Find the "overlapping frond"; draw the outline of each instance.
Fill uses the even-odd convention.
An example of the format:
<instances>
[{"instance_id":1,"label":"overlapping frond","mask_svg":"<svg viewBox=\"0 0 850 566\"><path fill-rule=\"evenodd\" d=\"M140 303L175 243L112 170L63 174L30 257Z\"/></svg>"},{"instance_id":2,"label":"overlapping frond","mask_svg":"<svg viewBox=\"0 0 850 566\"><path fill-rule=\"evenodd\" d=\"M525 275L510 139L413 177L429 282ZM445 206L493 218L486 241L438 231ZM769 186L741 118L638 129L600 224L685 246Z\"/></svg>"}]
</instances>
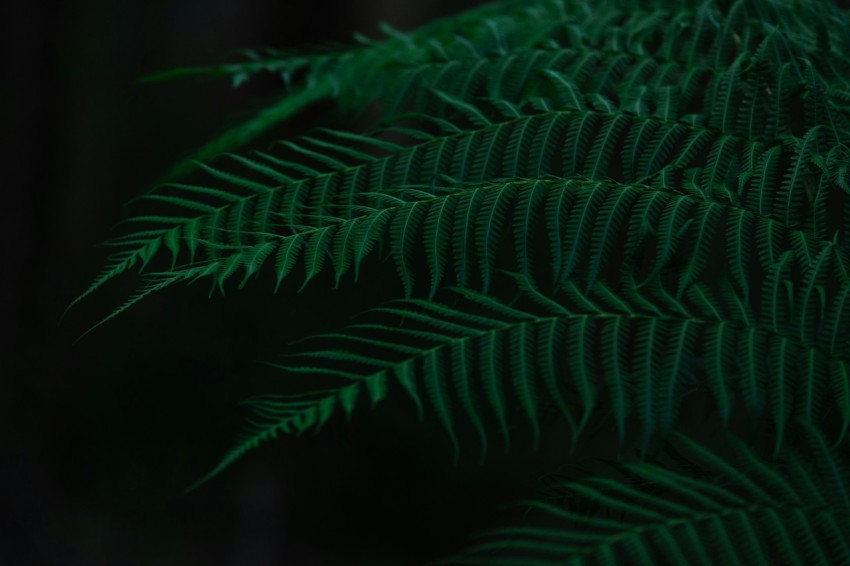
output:
<instances>
[{"instance_id":1,"label":"overlapping frond","mask_svg":"<svg viewBox=\"0 0 850 566\"><path fill-rule=\"evenodd\" d=\"M844 452L829 448L822 435L810 425L802 425L804 447L786 447L776 460L765 459L739 439L729 437L729 455L721 454L678 432L672 445L687 467L670 463L635 462L617 466L618 475L594 475L558 485L558 490L569 497L574 506L588 503L598 510L590 515L557 503L538 500L523 502L529 510L525 524L492 530L479 536L480 542L440 564L477 565L635 564L648 565L663 563L714 565L776 564L801 565L850 563L850 545L845 534L850 530L850 499L847 487L850 476L850 463Z\"/></svg>"},{"instance_id":2,"label":"overlapping frond","mask_svg":"<svg viewBox=\"0 0 850 566\"><path fill-rule=\"evenodd\" d=\"M725 11L710 3L688 2L673 6L657 2L539 0L534 2L500 2L497 7L486 5L461 16L440 21L406 34L384 25L387 40L375 41L360 37L360 46L301 51L247 50L245 63L186 69L181 74L206 73L231 76L236 85L261 71L280 74L293 93L282 102L264 110L249 122L208 145L195 157L204 159L244 143L317 100L331 97L347 112L364 107L369 101L380 100L385 117L409 110L439 112L444 102L427 94L430 89L440 89L466 101L483 96L520 101L548 93L546 72L564 73L582 92L600 94L639 114L647 103L671 110L671 104L712 125L750 137L788 133L799 103L805 109L800 126L804 130L828 120L833 129L846 127L848 115L841 95L847 91L850 45L840 13L773 0L766 11L760 0L737 0ZM180 70L162 76L180 75Z\"/></svg>"},{"instance_id":3,"label":"overlapping frond","mask_svg":"<svg viewBox=\"0 0 850 566\"><path fill-rule=\"evenodd\" d=\"M178 271L159 272L157 282L182 280L200 273L216 277L219 286L242 265L252 275L271 251L285 248L288 255L303 247L310 255L307 280L318 273L333 249L337 280L348 268L350 257L358 268L366 252L351 256L351 249L370 250L386 221L397 244L393 253L409 294L413 283L405 248L431 203L417 204L417 199L441 196L441 229L426 242L432 269L432 294L440 280L452 231L459 228L467 242L473 231L488 241L483 249L483 288L487 290L492 264L492 248L499 244L491 228L500 229L513 185L491 181L518 176L596 180L603 185L617 179L625 190L614 209L601 208L620 222L641 186L692 195L707 202L722 198L760 216L782 220L785 229L815 227L820 238L836 228L825 212L829 193L839 191L835 168L845 166L839 160L828 166L829 154L812 156L817 127L803 138L787 137L773 146L718 133L708 128L638 116L609 106L605 111L588 109L541 110L515 114L516 108L503 109L459 104L465 116L479 125L465 129L445 122L437 135L423 130L406 130L409 135L421 138L410 146L350 133L329 131L280 144L290 154L285 158L262 152L249 156L229 155L233 170L201 164L212 182L208 185L171 184L140 198L161 208L169 204L174 213L140 215L126 220L146 227L114 239L110 244L121 249L79 300L115 276L136 266L143 270L154 256L170 251L173 266L179 257L189 256ZM499 188L502 192L482 191L482 205L492 213L488 221L467 216L452 227L448 219L460 199L434 193L440 175L459 180L445 190L461 197L475 183ZM543 201L518 192L526 212L514 229L520 256L528 251L529 232L537 226L536 210ZM575 267L575 253L589 238L596 201L571 229L577 243L565 266L567 277ZM673 242L681 238L688 205L680 201L678 211L664 216L668 232L661 240ZM695 261L680 291L697 276L712 238L699 236L693 253ZM471 261L467 245L461 240L454 261L465 270L457 279L466 282ZM722 203L717 203L698 228L705 235L721 216ZM664 200L644 192L659 212ZM809 190L815 181L823 195L815 200ZM358 242L357 233L369 226L368 239ZM605 234L613 237L618 227L609 221ZM522 270L528 275L530 258L521 258ZM741 261L735 278L745 286ZM801 219L798 211L806 205L813 212ZM739 180L737 192L731 190L735 171ZM781 172L784 180L775 191L772 187ZM615 240L607 239L597 245L613 247ZM560 267L562 259L555 250L554 264ZM777 239L779 225L767 232ZM410 215L402 229L400 214ZM602 264L595 262L592 280ZM278 283L287 274L278 269ZM290 269L291 260L277 264ZM549 228L560 221L549 218ZM199 248L206 257L196 259Z\"/></svg>"},{"instance_id":4,"label":"overlapping frond","mask_svg":"<svg viewBox=\"0 0 850 566\"><path fill-rule=\"evenodd\" d=\"M391 262L403 292L343 330L315 337L274 367L325 384L309 393L265 395L246 402L255 412L243 437L198 486L268 438L319 430L339 413L353 417L363 401L412 403L421 420L430 419L448 436L457 458L470 451L483 461L498 437L506 450L521 437L536 445L555 413L570 427L572 449L585 439L592 419L611 417L622 447L628 437L647 447L652 439L675 431L683 398L698 390L714 405L725 429L740 412L765 425L775 463L733 442L737 464L678 434L676 443L695 461L679 471L651 462L628 464L621 479L594 477L560 486L597 507L623 515L577 521L575 512L537 502L550 524L503 529L456 559L457 563L518 564L657 562L811 564L850 561L842 533L849 529L845 461L832 450L845 446L850 419L850 82L850 29L847 14L829 4L780 0L604 0L503 0L407 33L383 26L386 39L302 50L245 52L247 62L175 72L231 76L235 86L264 71L281 75L287 91L270 107L200 150L194 178L163 184L139 198L121 233L106 244L115 251L99 275L72 305L122 274L137 270L144 278L139 290L101 321L110 320L143 298L177 283L205 280L221 292L269 272L284 292L333 280L333 288L375 282L378 262ZM362 133L320 128L259 151L230 151L317 101L329 99L347 113L373 107L381 120ZM797 421L807 433L789 449ZM503 294L513 281L520 289L515 297Z\"/></svg>"}]
</instances>

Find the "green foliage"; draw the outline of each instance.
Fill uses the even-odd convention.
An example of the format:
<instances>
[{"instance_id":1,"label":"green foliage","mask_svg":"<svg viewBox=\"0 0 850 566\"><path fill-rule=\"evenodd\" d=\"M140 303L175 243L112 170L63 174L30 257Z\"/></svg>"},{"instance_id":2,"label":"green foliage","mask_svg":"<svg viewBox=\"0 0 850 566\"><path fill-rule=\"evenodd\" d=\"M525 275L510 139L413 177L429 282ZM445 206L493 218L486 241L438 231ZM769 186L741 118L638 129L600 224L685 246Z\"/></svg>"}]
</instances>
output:
<instances>
[{"instance_id":1,"label":"green foliage","mask_svg":"<svg viewBox=\"0 0 850 566\"><path fill-rule=\"evenodd\" d=\"M847 456L829 448L818 430L807 426L801 441L809 446L804 452L786 448L778 461L765 461L739 439L729 439L731 456L723 457L677 432L672 435L680 451L670 450L688 465L677 465L672 457L665 463L636 462L618 466L621 477L593 476L579 481L559 482L550 488L556 502L540 500L526 502L536 524L501 528L481 535L486 539L443 563L477 565L608 564L752 564L825 565L850 563L850 545L845 534L850 530L849 464ZM592 515L576 508L581 504L594 506Z\"/></svg>"},{"instance_id":2,"label":"green foliage","mask_svg":"<svg viewBox=\"0 0 850 566\"><path fill-rule=\"evenodd\" d=\"M310 51L248 51L246 62L160 74L152 81L188 74L226 75L238 86L258 73L279 73L288 89L276 104L202 148L196 162L178 165L175 177L194 167L193 182L166 182L135 200L143 209L123 222L132 227L107 243L117 250L75 304L119 275L138 270L143 286L98 326L150 294L178 283L208 279L213 293L273 271L278 293L317 284L328 271L335 285L370 285L380 261L392 262L403 292L344 330L312 338L275 368L331 385L307 393L260 396L246 403L256 412L240 441L198 486L266 439L318 429L341 411L353 419L361 400L413 403L421 420L433 419L448 436L457 459L477 445L481 463L498 435L506 451L528 431L535 446L557 415L572 431L565 459L585 441L591 418L611 418L622 447L631 434L640 439L639 461L621 465L622 478L586 477L561 487L620 517L582 517L553 503L531 502L552 524L503 529L451 562L472 564L639 563L849 563L846 443L850 414L850 306L850 238L850 17L830 4L786 0L680 1L503 0L404 34L385 26L386 39ZM733 417L742 413L766 431L767 456L731 439L736 464L676 430L684 397L705 391L729 434L746 435ZM381 119L366 133L319 128L266 149L235 153L242 145L318 100L331 100L344 116L372 107ZM672 438L686 453L683 471L653 461L653 444Z\"/></svg>"}]
</instances>

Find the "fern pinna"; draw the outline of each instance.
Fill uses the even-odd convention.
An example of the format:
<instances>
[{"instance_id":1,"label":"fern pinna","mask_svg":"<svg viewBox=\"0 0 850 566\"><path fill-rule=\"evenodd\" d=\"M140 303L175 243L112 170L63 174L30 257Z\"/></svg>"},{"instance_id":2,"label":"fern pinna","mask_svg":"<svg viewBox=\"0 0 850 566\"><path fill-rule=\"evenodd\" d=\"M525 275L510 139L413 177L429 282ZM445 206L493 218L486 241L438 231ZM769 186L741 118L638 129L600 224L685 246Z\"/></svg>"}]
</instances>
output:
<instances>
[{"instance_id":1,"label":"fern pinna","mask_svg":"<svg viewBox=\"0 0 850 566\"><path fill-rule=\"evenodd\" d=\"M566 422L572 434L563 459L594 436L587 424L600 419L614 427L622 449L618 475L593 472L560 484L559 497L527 504L546 520L496 531L446 561L459 564L676 563L850 564L847 439L850 416L850 274L850 198L850 17L832 4L785 0L687 1L501 0L405 34L385 26L382 41L359 37L354 47L298 51L250 50L244 62L165 73L152 80L188 74L227 75L237 85L262 72L280 74L287 92L274 104L199 150L195 160L178 165L167 182L142 195L102 272L72 305L125 271L143 274L140 289L97 324L102 324L146 296L180 282L208 281L212 292L271 273L284 296L324 280L335 287L365 285L382 261L392 263L401 290L348 326L292 345L278 369L323 384L309 393L262 395L247 401L255 414L235 447L198 484L208 481L266 438L320 429L327 420L383 402L413 403L420 419L433 419L446 432L456 459L470 454L484 462L495 444L536 443L553 422ZM379 116L365 133L319 128L263 149L241 150L255 137L319 100L331 101L345 116L367 107ZM696 391L707 395L730 439L719 448L676 430L683 399ZM576 498L591 502L591 511L570 509ZM178 181L190 169L201 182ZM751 431L733 424L746 417Z\"/></svg>"}]
</instances>

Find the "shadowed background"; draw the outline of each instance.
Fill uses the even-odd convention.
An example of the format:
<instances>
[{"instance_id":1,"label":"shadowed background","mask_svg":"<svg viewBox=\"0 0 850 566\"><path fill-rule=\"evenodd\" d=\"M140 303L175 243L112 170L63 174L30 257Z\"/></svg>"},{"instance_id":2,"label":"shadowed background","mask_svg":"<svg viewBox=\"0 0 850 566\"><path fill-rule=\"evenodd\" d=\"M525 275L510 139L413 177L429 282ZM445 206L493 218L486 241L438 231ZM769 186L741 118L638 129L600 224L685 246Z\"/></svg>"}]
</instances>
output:
<instances>
[{"instance_id":1,"label":"shadowed background","mask_svg":"<svg viewBox=\"0 0 850 566\"><path fill-rule=\"evenodd\" d=\"M354 288L328 294L320 283L298 295L275 296L261 283L208 300L206 288L179 286L139 305L73 346L78 335L132 291L137 281L130 275L82 303L57 327L63 309L96 275L109 250L95 247L126 214L122 203L144 190L177 161L280 91L277 79L265 76L233 90L226 80L190 79L155 85L137 84L137 78L162 69L233 61L236 48L269 46L283 47L328 41L348 41L355 30L376 37L378 20L404 30L477 4L473 1L319 1L310 3L193 1L137 3L97 0L54 5L11 3L2 36L6 78L1 107L4 165L2 305L6 330L0 360L3 457L0 506L0 564L416 564L454 549L471 529L487 525L494 502L534 488L535 476L514 477L510 463L495 451L488 464L503 464L504 473L482 472L472 456L453 469L450 444L435 422L418 427L408 406L360 412L354 423L334 422L318 436L270 443L200 490L184 497L182 490L212 467L232 444L245 414L236 403L252 394L281 391L281 374L253 362L275 357L293 337L337 328L354 311ZM278 139L316 123L331 125L320 106L296 122L272 133Z\"/></svg>"}]
</instances>

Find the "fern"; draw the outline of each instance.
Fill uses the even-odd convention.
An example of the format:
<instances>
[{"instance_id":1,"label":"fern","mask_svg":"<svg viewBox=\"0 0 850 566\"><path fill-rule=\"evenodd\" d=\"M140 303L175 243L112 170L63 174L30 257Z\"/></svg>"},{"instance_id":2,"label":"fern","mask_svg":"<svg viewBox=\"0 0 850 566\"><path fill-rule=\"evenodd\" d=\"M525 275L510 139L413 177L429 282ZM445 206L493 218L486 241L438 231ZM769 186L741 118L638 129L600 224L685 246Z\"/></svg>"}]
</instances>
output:
<instances>
[{"instance_id":1,"label":"fern","mask_svg":"<svg viewBox=\"0 0 850 566\"><path fill-rule=\"evenodd\" d=\"M385 39L297 51L245 51L245 62L161 73L150 81L199 74L230 77L235 87L259 73L279 73L287 90L272 106L209 144L136 201L102 270L69 308L118 277L138 272L140 288L95 324L93 330L150 295L182 282L205 280L222 294L235 284L240 290L268 272L281 295L332 281L332 288L372 285L385 275L379 264L389 263L399 294L385 292L383 305L362 304L361 322L307 340L270 365L303 379L308 392L263 394L245 403L255 412L238 444L192 488L217 476L261 442L280 435L318 431L339 413L355 419L363 403L409 403L447 435L456 462L471 450L485 463L497 436L507 453L516 444L536 445L558 419L569 427L568 462L594 437L591 423L612 423L623 459L636 440L640 459L622 464L623 479L589 476L562 488L623 517L590 518L538 501L551 526L509 528L454 558L455 563L540 564L601 560L610 563L692 562L842 563L850 560L840 533L847 528L846 464L840 455L850 423L850 347L848 343L850 143L850 20L832 5L785 0L682 1L673 9L658 1L502 0L407 33L383 27ZM715 408L720 428L743 437L740 418L764 433L760 452L732 439L733 452L747 472L679 431L684 399L695 392ZM344 117L369 107L380 117L361 132L321 127L261 149L243 150L252 139L320 100L330 100ZM681 471L660 462L657 448L671 438L688 454L673 457Z\"/></svg>"},{"instance_id":2,"label":"fern","mask_svg":"<svg viewBox=\"0 0 850 566\"><path fill-rule=\"evenodd\" d=\"M787 448L776 462L759 458L743 441L730 437L731 456L724 457L679 433L673 434L677 456L684 459L690 469L678 470L657 463L641 462L618 466L621 477L590 476L581 480L556 484L549 490L573 495L583 501L595 503L607 514L577 512L577 500L567 506L539 500L527 502L529 512L542 524L501 528L483 535L492 540L480 542L445 563L501 565L518 564L607 563L654 564L661 562L708 564L829 564L850 562L850 550L845 535L850 525L850 509L846 483L850 478L847 457L829 449L816 428L803 426L804 435L810 446L804 453Z\"/></svg>"}]
</instances>

